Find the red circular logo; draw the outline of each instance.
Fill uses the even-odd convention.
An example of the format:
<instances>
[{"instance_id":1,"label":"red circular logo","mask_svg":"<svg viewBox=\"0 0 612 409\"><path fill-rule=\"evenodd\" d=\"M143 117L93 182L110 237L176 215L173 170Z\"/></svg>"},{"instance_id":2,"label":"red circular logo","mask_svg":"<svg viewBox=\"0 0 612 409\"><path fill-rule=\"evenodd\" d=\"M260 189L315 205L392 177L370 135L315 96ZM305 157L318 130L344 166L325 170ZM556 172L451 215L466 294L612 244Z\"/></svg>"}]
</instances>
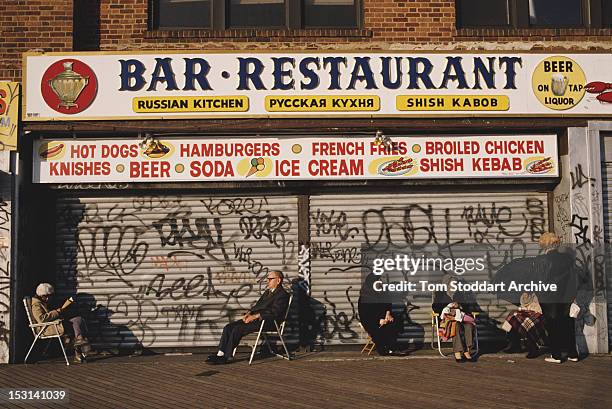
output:
<instances>
[{"instance_id":1,"label":"red circular logo","mask_svg":"<svg viewBox=\"0 0 612 409\"><path fill-rule=\"evenodd\" d=\"M95 98L97 93L97 79L92 69L87 65L79 60L71 59L64 59L55 62L46 70L42 78L41 85L41 93L47 105L56 111L65 114L74 114L79 113L88 108Z\"/></svg>"}]
</instances>

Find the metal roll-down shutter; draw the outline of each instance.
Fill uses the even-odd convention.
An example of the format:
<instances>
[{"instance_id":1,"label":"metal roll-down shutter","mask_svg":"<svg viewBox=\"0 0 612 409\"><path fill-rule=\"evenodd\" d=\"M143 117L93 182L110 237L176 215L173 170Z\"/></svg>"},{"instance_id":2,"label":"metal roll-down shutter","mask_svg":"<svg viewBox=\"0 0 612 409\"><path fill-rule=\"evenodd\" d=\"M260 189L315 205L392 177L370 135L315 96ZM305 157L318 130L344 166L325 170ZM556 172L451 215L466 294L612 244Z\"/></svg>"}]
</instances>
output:
<instances>
[{"instance_id":1,"label":"metal roll-down shutter","mask_svg":"<svg viewBox=\"0 0 612 409\"><path fill-rule=\"evenodd\" d=\"M325 313L325 335L327 343L363 343L363 335L358 326L357 305L361 283L361 250L363 243L367 246L392 244L397 245L436 243L440 244L477 242L493 246L520 246L526 243L535 243L547 227L548 206L546 193L514 192L510 193L488 192L466 194L457 192L440 194L353 194L312 196L310 200L311 270L312 299ZM404 322L403 340L413 342L429 342L431 335L430 315L431 309L431 296L427 295L412 301L418 308L412 310ZM493 319L501 322L515 306L494 297L483 296L477 301L490 319L488 325L479 325L480 339L499 339L502 333L494 327ZM490 257L501 257L502 250ZM471 278L489 279L489 276Z\"/></svg>"},{"instance_id":2,"label":"metal roll-down shutter","mask_svg":"<svg viewBox=\"0 0 612 409\"><path fill-rule=\"evenodd\" d=\"M603 141L604 150L602 154L603 158L602 165L603 214L604 224L604 238L607 245L606 250L606 268L607 282L606 286L607 290L608 326L608 344L612 348L612 304L610 301L610 291L612 291L612 253L610 252L612 245L612 136L604 136Z\"/></svg>"},{"instance_id":3,"label":"metal roll-down shutter","mask_svg":"<svg viewBox=\"0 0 612 409\"><path fill-rule=\"evenodd\" d=\"M114 347L130 347L137 344L147 347L179 347L216 345L224 325L236 318L258 298L269 269L278 269L294 275L297 255L297 198L287 196L253 196L239 195L222 197L202 195L178 195L160 196L134 193L122 196L94 197L64 195L57 200L56 281L60 295L78 293L80 302L96 308L90 315L89 329L96 343Z\"/></svg>"}]
</instances>

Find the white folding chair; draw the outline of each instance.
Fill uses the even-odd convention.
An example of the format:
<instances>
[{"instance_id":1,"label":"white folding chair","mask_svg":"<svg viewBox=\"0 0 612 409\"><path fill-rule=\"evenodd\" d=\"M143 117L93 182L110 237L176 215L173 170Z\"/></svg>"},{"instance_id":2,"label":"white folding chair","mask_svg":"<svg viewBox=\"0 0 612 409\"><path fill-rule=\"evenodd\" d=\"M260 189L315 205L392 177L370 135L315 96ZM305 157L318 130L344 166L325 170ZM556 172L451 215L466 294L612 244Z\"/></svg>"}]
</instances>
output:
<instances>
[{"instance_id":1,"label":"white folding chair","mask_svg":"<svg viewBox=\"0 0 612 409\"><path fill-rule=\"evenodd\" d=\"M34 346L38 339L48 339L57 338L63 353L67 366L69 363L59 330L58 325L61 324L61 320L57 320L40 323L34 323L32 318L31 307L31 297L24 297L23 302L26 312L30 328L35 338L24 360L24 364L27 363L27 360ZM42 335L46 328L53 327L55 330L55 334L49 335ZM38 327L41 329L37 332Z\"/></svg>"},{"instance_id":2,"label":"white folding chair","mask_svg":"<svg viewBox=\"0 0 612 409\"><path fill-rule=\"evenodd\" d=\"M249 361L249 365L251 365L253 359L260 340L262 335L269 350L277 356L284 359L290 360L290 356L283 337L286 322L291 306L293 295L290 295L288 305L282 321L279 326L276 320L272 320L276 329L272 330L264 330L266 320L262 320L255 342L252 346L252 349ZM277 336L281 343L286 354L284 355L273 352L268 336Z\"/></svg>"},{"instance_id":3,"label":"white folding chair","mask_svg":"<svg viewBox=\"0 0 612 409\"><path fill-rule=\"evenodd\" d=\"M433 311L431 312L432 328L432 334L431 345L432 349L436 349L434 343L437 339L437 347L439 354L443 357L447 357L452 354L445 354L442 350L442 344L442 340L439 333L440 319L440 314ZM477 324L475 321L474 326L474 333L475 355L478 355L479 349L478 333L477 328ZM473 312L472 315L476 321L480 312ZM461 336L458 332L456 336ZM448 340L450 341L445 342L452 342L452 340Z\"/></svg>"}]
</instances>

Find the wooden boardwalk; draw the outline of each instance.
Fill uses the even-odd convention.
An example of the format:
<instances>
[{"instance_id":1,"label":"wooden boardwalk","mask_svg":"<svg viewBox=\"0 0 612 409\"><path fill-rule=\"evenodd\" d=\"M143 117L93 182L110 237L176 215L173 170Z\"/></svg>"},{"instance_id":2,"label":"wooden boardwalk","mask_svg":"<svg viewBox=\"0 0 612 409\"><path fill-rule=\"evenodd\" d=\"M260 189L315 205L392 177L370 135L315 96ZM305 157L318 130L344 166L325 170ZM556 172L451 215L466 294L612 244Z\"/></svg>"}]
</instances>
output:
<instances>
[{"instance_id":1,"label":"wooden boardwalk","mask_svg":"<svg viewBox=\"0 0 612 409\"><path fill-rule=\"evenodd\" d=\"M70 392L69 407L86 408L372 408L589 408L612 408L612 356L591 356L579 363L549 364L542 359L527 360L521 355L485 355L476 363L457 364L452 360L429 354L395 358L367 357L355 352L324 352L296 356L296 360L289 362L275 358L262 359L249 366L245 360L222 366L211 366L204 364L205 355L175 356L110 357L81 365L66 366L60 362L0 366L0 388L24 387L68 388ZM58 404L48 404L34 407L63 407ZM33 405L22 403L12 406L27 408Z\"/></svg>"}]
</instances>

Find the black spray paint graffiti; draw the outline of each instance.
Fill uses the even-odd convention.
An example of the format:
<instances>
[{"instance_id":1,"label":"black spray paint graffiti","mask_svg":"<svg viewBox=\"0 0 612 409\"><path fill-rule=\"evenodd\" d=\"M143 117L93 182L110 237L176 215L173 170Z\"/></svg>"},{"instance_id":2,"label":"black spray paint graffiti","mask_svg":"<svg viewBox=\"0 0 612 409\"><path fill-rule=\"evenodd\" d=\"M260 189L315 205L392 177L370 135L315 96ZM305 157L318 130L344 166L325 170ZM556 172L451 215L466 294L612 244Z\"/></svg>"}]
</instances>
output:
<instances>
[{"instance_id":1,"label":"black spray paint graffiti","mask_svg":"<svg viewBox=\"0 0 612 409\"><path fill-rule=\"evenodd\" d=\"M588 184L593 187L594 187L596 183L596 179L588 176L583 172L582 164L578 164L575 168L574 171L570 172L571 180L571 189L581 188L585 185Z\"/></svg>"},{"instance_id":2,"label":"black spray paint graffiti","mask_svg":"<svg viewBox=\"0 0 612 409\"><path fill-rule=\"evenodd\" d=\"M272 215L269 210L266 210L263 215L242 216L239 221L240 232L244 233L243 239L246 240L254 239L259 240L263 238L280 250L282 255L282 263L286 264L288 254L294 254L295 249L295 245L294 241L286 239L286 235L291 231L291 222L288 216L280 216Z\"/></svg>"},{"instance_id":3,"label":"black spray paint graffiti","mask_svg":"<svg viewBox=\"0 0 612 409\"><path fill-rule=\"evenodd\" d=\"M10 277L11 231L11 203L0 196L0 363L7 363L9 356L10 318L10 291L11 281Z\"/></svg>"},{"instance_id":4,"label":"black spray paint graffiti","mask_svg":"<svg viewBox=\"0 0 612 409\"><path fill-rule=\"evenodd\" d=\"M253 249L250 247L234 243L234 259L240 262L243 262L247 264L247 270L252 274L253 278L261 278L267 275L269 268L265 266L260 262L254 259L253 258Z\"/></svg>"},{"instance_id":5,"label":"black spray paint graffiti","mask_svg":"<svg viewBox=\"0 0 612 409\"><path fill-rule=\"evenodd\" d=\"M223 198L185 199L180 196L145 196L125 203L92 199L60 208L57 215L59 234L68 239L57 242L58 280L69 283L78 283L76 291L89 294L99 307L94 321L99 342L125 346L138 343L146 347L165 342L208 343L218 337L220 328L237 314L250 306L262 289L268 270L268 255L275 254L276 268L294 271L296 259L294 237L296 228L289 216L280 211L270 211L268 198ZM105 288L112 288L111 296ZM191 207L196 202L197 210Z\"/></svg>"},{"instance_id":6,"label":"black spray paint graffiti","mask_svg":"<svg viewBox=\"0 0 612 409\"><path fill-rule=\"evenodd\" d=\"M358 334L352 327L357 321L357 314L354 302L350 299L351 285L345 291L346 300L350 303L351 310L349 314L344 311L338 311L337 305L328 297L327 292L324 292L324 300L331 308L331 314L326 314L324 324L324 337L327 339L331 339L337 336L341 342L348 341L358 338Z\"/></svg>"},{"instance_id":7,"label":"black spray paint graffiti","mask_svg":"<svg viewBox=\"0 0 612 409\"><path fill-rule=\"evenodd\" d=\"M315 214L311 217L313 225L316 229L316 236L325 235L339 238L342 242L348 239L353 239L359 231L359 229L355 227L348 227L347 216L345 212L337 212L332 210L329 214L318 209L317 209Z\"/></svg>"},{"instance_id":8,"label":"black spray paint graffiti","mask_svg":"<svg viewBox=\"0 0 612 409\"><path fill-rule=\"evenodd\" d=\"M589 227L588 222L588 217L584 217L574 214L570 223L569 226L573 228L575 242L582 244L591 242L589 236L588 231Z\"/></svg>"},{"instance_id":9,"label":"black spray paint graffiti","mask_svg":"<svg viewBox=\"0 0 612 409\"><path fill-rule=\"evenodd\" d=\"M462 214L462 219L466 220L470 237L477 243L484 243L487 239L491 239L495 242L502 242L509 238L511 239L524 236L527 231L529 231L529 237L532 242L543 233L545 228L544 205L540 199L532 198L528 198L525 203L526 208L526 212L521 212L518 218L522 226L517 229L517 217L513 217L513 213L512 208L505 206L497 206L494 201L489 207L478 204L476 207L472 206L466 206Z\"/></svg>"},{"instance_id":10,"label":"black spray paint graffiti","mask_svg":"<svg viewBox=\"0 0 612 409\"><path fill-rule=\"evenodd\" d=\"M340 262L342 263L361 264L361 253L360 248L356 247L342 248L338 248L338 243L335 244L329 241L325 242L313 242L310 246L312 257L318 259L330 259L333 263Z\"/></svg>"},{"instance_id":11,"label":"black spray paint graffiti","mask_svg":"<svg viewBox=\"0 0 612 409\"><path fill-rule=\"evenodd\" d=\"M362 231L366 245L371 246L387 247L410 245L426 245L439 242L433 227L434 223L433 216L433 211L431 206L424 207L419 205L410 205L400 209L403 214L402 221L389 221L394 219L393 214L397 212L397 208L370 209L365 211L361 217L362 223ZM400 237L399 241L393 237Z\"/></svg>"},{"instance_id":12,"label":"black spray paint graffiti","mask_svg":"<svg viewBox=\"0 0 612 409\"><path fill-rule=\"evenodd\" d=\"M224 216L235 214L236 215L243 215L247 214L254 215L259 215L262 211L263 208L269 204L267 197L263 197L258 199L248 198L217 199L209 198L200 201L209 213Z\"/></svg>"},{"instance_id":13,"label":"black spray paint graffiti","mask_svg":"<svg viewBox=\"0 0 612 409\"><path fill-rule=\"evenodd\" d=\"M10 231L10 203L6 202L4 199L0 198L0 232L3 231L7 232Z\"/></svg>"},{"instance_id":14,"label":"black spray paint graffiti","mask_svg":"<svg viewBox=\"0 0 612 409\"><path fill-rule=\"evenodd\" d=\"M189 252L196 255L201 258L207 257L222 262L229 262L229 258L225 246L220 218L215 217L211 219L200 217L194 219L190 218L191 212L184 213L174 212L152 224L159 235L162 248L178 248L182 251L172 251L167 256L174 256L187 253L181 250L185 249ZM222 257L220 260L213 252L219 250Z\"/></svg>"},{"instance_id":15,"label":"black spray paint graffiti","mask_svg":"<svg viewBox=\"0 0 612 409\"><path fill-rule=\"evenodd\" d=\"M380 251L411 246L439 245L451 257L454 248L466 243L480 243L492 248L487 255L489 273L514 258L526 256L528 244L535 243L545 230L546 210L544 202L539 198L526 198L524 204L512 207L491 202L487 202L464 206L459 218L453 216L455 209L427 204L410 204L399 206L386 206L366 210L350 217L342 212L328 212L315 208L311 209L311 259L319 265L321 260L326 260L329 266L316 273L331 276L359 275L362 263L362 246ZM346 300L324 291L324 298L328 305L327 316L328 329L325 335L326 339L336 338L341 342L358 337L354 313L344 310L347 299L353 310L351 299L358 294L351 284L347 284Z\"/></svg>"},{"instance_id":16,"label":"black spray paint graffiti","mask_svg":"<svg viewBox=\"0 0 612 409\"><path fill-rule=\"evenodd\" d=\"M92 227L88 225L83 226L78 230L77 241L78 254L83 258L83 268L79 269L79 278L86 280L92 280L97 276L104 276L106 281L120 281L128 286L132 286L127 277L136 271L146 258L149 244L140 237L147 231L147 227L137 215L115 205L107 211L100 211L96 203L88 211L89 217L84 220L85 222L100 223L100 225ZM68 265L69 270L75 267Z\"/></svg>"},{"instance_id":17,"label":"black spray paint graffiti","mask_svg":"<svg viewBox=\"0 0 612 409\"><path fill-rule=\"evenodd\" d=\"M555 226L560 230L561 236L565 241L568 236L570 229L570 224L571 220L569 206L569 193L564 193L555 197L554 200Z\"/></svg>"}]
</instances>

